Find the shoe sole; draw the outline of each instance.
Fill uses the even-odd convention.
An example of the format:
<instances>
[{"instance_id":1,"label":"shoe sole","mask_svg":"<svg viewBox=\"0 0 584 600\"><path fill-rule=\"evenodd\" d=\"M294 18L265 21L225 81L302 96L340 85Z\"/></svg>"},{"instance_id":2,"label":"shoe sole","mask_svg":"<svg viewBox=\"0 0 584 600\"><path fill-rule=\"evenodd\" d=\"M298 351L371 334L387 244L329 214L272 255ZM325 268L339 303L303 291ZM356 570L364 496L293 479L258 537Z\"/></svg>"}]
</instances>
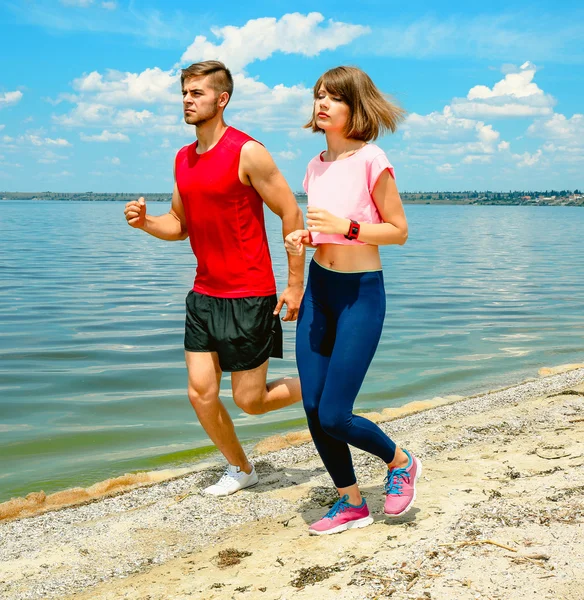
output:
<instances>
[{"instance_id":1,"label":"shoe sole","mask_svg":"<svg viewBox=\"0 0 584 600\"><path fill-rule=\"evenodd\" d=\"M388 517L393 518L397 518L407 513L412 507L416 499L416 489L415 485L422 473L422 464L419 459L415 458L418 467L417 469L414 486L414 494L410 502L400 513L395 514L387 513L384 509L384 514Z\"/></svg>"},{"instance_id":2,"label":"shoe sole","mask_svg":"<svg viewBox=\"0 0 584 600\"><path fill-rule=\"evenodd\" d=\"M349 522L328 530L322 531L318 531L309 529L309 535L326 535L338 533L351 529L356 529L365 527L373 523L374 519L370 516L354 521Z\"/></svg>"}]
</instances>

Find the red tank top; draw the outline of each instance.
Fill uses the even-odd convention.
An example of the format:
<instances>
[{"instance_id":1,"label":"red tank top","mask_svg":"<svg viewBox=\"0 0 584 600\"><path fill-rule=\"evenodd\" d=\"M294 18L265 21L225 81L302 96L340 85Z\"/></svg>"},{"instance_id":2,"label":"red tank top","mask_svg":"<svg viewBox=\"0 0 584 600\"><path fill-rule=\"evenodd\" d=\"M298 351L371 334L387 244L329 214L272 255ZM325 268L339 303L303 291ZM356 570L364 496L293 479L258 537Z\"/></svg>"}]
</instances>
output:
<instances>
[{"instance_id":1,"label":"red tank top","mask_svg":"<svg viewBox=\"0 0 584 600\"><path fill-rule=\"evenodd\" d=\"M196 153L197 142L183 148L177 153L175 165L175 176L184 208L191 247L197 259L197 267L193 290L214 297L233 298L271 295L277 293L264 223L263 200L253 187L242 184L238 175L241 147L253 138L229 126L218 143L208 151L201 154Z\"/></svg>"}]
</instances>

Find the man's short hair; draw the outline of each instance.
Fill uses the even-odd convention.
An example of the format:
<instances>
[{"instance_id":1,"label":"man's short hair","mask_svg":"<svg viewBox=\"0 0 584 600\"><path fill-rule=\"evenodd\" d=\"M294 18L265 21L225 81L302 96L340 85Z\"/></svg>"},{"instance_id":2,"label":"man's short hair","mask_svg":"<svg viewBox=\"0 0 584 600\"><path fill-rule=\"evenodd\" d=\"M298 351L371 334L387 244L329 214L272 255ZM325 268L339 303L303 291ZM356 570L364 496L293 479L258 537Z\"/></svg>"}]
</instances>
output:
<instances>
[{"instance_id":1,"label":"man's short hair","mask_svg":"<svg viewBox=\"0 0 584 600\"><path fill-rule=\"evenodd\" d=\"M181 88L184 88L184 81L192 77L199 77L210 76L210 80L213 88L218 95L224 92L228 92L230 100L233 93L233 79L230 71L222 62L214 60L210 60L192 64L188 68L182 69L181 76Z\"/></svg>"}]
</instances>

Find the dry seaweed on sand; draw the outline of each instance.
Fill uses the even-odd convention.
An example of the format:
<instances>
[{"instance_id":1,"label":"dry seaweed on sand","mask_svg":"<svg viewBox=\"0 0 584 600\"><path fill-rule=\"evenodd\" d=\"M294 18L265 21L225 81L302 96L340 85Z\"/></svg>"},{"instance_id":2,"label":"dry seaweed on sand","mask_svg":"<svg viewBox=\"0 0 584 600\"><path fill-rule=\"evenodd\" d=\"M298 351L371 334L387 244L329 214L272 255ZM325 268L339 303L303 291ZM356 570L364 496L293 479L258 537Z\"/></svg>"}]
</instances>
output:
<instances>
[{"instance_id":1,"label":"dry seaweed on sand","mask_svg":"<svg viewBox=\"0 0 584 600\"><path fill-rule=\"evenodd\" d=\"M300 569L297 573L297 577L289 583L290 585L297 588L302 588L308 585L312 585L329 578L333 573L341 571L342 567L335 565L329 567L325 567L318 565Z\"/></svg>"},{"instance_id":2,"label":"dry seaweed on sand","mask_svg":"<svg viewBox=\"0 0 584 600\"><path fill-rule=\"evenodd\" d=\"M215 558L216 563L219 568L224 568L236 565L240 563L242 558L250 557L252 553L248 551L240 551L234 548L230 548L220 551Z\"/></svg>"}]
</instances>

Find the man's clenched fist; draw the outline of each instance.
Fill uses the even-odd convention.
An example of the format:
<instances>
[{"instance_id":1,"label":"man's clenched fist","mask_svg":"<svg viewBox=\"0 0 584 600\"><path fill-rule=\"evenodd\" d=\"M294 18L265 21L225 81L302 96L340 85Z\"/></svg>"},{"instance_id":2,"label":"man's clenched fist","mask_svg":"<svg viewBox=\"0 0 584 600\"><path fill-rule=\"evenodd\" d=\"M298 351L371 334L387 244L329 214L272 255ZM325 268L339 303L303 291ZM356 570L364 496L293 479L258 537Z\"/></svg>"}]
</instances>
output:
<instances>
[{"instance_id":1,"label":"man's clenched fist","mask_svg":"<svg viewBox=\"0 0 584 600\"><path fill-rule=\"evenodd\" d=\"M137 201L132 201L126 204L124 212L127 221L130 226L136 228L141 228L144 226L146 214L146 203L144 198L140 197Z\"/></svg>"}]
</instances>

